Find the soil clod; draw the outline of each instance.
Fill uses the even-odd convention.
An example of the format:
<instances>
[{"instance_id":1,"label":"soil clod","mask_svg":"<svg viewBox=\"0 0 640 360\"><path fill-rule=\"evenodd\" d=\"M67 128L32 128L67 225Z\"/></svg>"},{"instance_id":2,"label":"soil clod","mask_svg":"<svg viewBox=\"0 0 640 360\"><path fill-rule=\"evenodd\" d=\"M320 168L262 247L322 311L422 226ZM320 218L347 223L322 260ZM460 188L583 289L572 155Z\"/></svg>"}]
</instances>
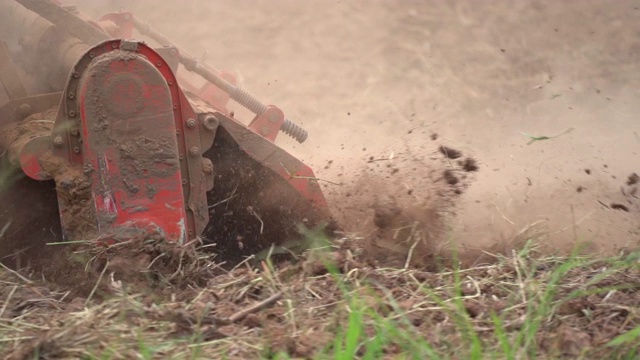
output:
<instances>
[{"instance_id":1,"label":"soil clod","mask_svg":"<svg viewBox=\"0 0 640 360\"><path fill-rule=\"evenodd\" d=\"M386 228L392 224L394 219L402 213L402 209L398 205L394 197L385 197L383 198L377 198L375 201L373 206L374 210L374 223L378 228L382 229Z\"/></svg>"},{"instance_id":2,"label":"soil clod","mask_svg":"<svg viewBox=\"0 0 640 360\"><path fill-rule=\"evenodd\" d=\"M625 205L618 203L613 203L610 205L611 209L619 210L627 212L629 212L629 208Z\"/></svg>"},{"instance_id":3,"label":"soil clod","mask_svg":"<svg viewBox=\"0 0 640 360\"><path fill-rule=\"evenodd\" d=\"M455 149L448 147L442 145L442 146L439 147L439 151L445 156L450 159L457 159L461 157L462 153L459 151Z\"/></svg>"},{"instance_id":4,"label":"soil clod","mask_svg":"<svg viewBox=\"0 0 640 360\"><path fill-rule=\"evenodd\" d=\"M452 185L452 186L458 184L460 180L459 179L454 173L454 171L450 169L448 169L443 172L443 176L447 184Z\"/></svg>"},{"instance_id":5,"label":"soil clod","mask_svg":"<svg viewBox=\"0 0 640 360\"><path fill-rule=\"evenodd\" d=\"M462 161L461 160L460 164L465 171L469 172L473 172L478 171L479 167L478 168L477 161L473 158L469 157Z\"/></svg>"}]
</instances>

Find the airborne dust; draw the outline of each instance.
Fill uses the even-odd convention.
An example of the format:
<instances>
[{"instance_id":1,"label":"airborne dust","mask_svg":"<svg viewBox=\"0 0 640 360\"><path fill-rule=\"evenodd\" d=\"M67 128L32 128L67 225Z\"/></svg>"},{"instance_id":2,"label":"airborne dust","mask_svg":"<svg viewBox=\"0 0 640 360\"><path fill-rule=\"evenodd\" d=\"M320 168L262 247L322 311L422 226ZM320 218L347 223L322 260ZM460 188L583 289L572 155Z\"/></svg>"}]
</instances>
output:
<instances>
[{"instance_id":1,"label":"airborne dust","mask_svg":"<svg viewBox=\"0 0 640 360\"><path fill-rule=\"evenodd\" d=\"M430 243L425 251L416 251L416 257L430 257L435 245L446 248L454 242L471 251L506 247L526 229L536 228L550 248L570 249L577 243L589 243L592 250L611 251L637 246L640 241L640 202L633 174L639 173L640 125L636 118L640 110L640 41L635 35L640 29L639 2L617 2L583 1L579 4L528 2L404 2L401 7L390 2L264 1L164 1L160 7L153 1L94 1L93 8L82 8L93 15L124 8L136 13L185 49L219 69L234 71L241 84L266 102L276 104L311 133L303 146L281 134L279 144L311 165L323 182L326 195L343 227L379 245L381 231L374 221L386 212L403 219L403 227L417 229ZM383 252L400 247L401 258L416 241L411 232L384 235ZM249 120L251 115L239 107L236 116Z\"/></svg>"}]
</instances>

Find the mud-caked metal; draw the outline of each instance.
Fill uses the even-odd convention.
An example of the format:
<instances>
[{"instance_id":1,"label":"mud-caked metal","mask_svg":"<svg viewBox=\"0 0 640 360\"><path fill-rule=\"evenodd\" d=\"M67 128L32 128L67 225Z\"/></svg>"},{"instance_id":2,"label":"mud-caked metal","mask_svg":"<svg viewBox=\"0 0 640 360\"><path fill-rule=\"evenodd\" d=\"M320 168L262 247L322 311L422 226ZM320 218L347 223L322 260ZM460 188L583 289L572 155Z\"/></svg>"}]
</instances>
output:
<instances>
[{"instance_id":1,"label":"mud-caked metal","mask_svg":"<svg viewBox=\"0 0 640 360\"><path fill-rule=\"evenodd\" d=\"M50 1L0 0L0 18L0 37L20 46L19 54L29 59L20 63L26 75L54 92L12 98L0 107L0 201L5 206L0 211L0 257L14 252L12 247L29 248L39 241L121 241L138 237L159 237L174 242L216 244L213 249L226 257L239 259L272 245L300 238L302 228L330 223L328 207L312 168L274 144L277 134L283 131L302 143L308 133L287 119L278 107L264 104L236 85L233 76L210 68L196 61L150 27L128 13L112 13L92 22L76 10L69 11ZM257 114L248 125L235 118L226 105L231 98ZM134 28L162 45L157 51L142 42L112 38L118 36L131 37ZM178 72L193 71L206 81L197 87ZM7 207L21 200L28 202L29 206ZM46 76L53 68L57 76Z\"/></svg>"},{"instance_id":2,"label":"mud-caked metal","mask_svg":"<svg viewBox=\"0 0 640 360\"><path fill-rule=\"evenodd\" d=\"M213 185L212 172L203 170L212 168L211 161L189 150L211 147L215 130L193 135L189 133L188 120L198 117L177 85L177 80L164 59L146 45L134 41L110 40L90 49L76 64L69 77L51 135L32 138L19 152L21 168L31 178L39 180L55 179L58 195L58 204L65 236L71 240L102 238L117 240L134 236L138 233L159 235L171 241L184 242L188 237L201 233L208 221L206 194Z\"/></svg>"}]
</instances>

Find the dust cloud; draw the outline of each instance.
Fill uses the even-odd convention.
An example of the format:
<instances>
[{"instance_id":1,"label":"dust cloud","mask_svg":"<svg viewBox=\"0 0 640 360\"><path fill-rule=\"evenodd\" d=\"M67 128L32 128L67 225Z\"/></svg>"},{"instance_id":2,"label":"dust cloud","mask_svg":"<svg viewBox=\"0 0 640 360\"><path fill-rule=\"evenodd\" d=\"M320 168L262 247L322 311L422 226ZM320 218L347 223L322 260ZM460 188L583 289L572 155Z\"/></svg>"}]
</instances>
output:
<instances>
[{"instance_id":1,"label":"dust cloud","mask_svg":"<svg viewBox=\"0 0 640 360\"><path fill-rule=\"evenodd\" d=\"M320 179L344 183L343 187L325 184L330 203L360 208L360 215L349 218L348 224L373 222L375 198L416 189L438 188L443 180L440 171L457 164L444 160L438 148L445 145L477 160L478 169L460 194L446 195L446 237L479 248L510 239L532 224L544 228L545 239L552 247L569 248L577 241L592 243L595 250L614 251L640 244L640 205L635 184L627 184L629 175L640 172L640 36L640 1L607 2L591 0L576 2L510 1L323 1L265 0L185 1L93 1L94 8L82 10L96 13L123 8L133 11L192 54L219 68L235 72L241 84L266 102L276 104L311 133L308 141L301 146L282 135L277 143L312 165ZM367 173L371 158L384 158L403 180L388 175L389 168ZM355 202L344 197L353 187L372 194ZM402 162L418 158L423 167ZM405 180L416 182L407 188Z\"/></svg>"}]
</instances>

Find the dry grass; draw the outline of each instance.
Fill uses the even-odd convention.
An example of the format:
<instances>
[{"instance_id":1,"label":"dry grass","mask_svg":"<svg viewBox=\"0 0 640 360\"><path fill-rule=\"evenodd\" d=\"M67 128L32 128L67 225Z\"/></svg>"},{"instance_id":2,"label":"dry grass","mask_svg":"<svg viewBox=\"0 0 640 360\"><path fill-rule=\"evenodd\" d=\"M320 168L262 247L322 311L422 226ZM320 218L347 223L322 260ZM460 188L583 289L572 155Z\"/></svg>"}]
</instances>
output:
<instances>
[{"instance_id":1,"label":"dry grass","mask_svg":"<svg viewBox=\"0 0 640 360\"><path fill-rule=\"evenodd\" d=\"M151 358L285 358L289 356L304 358L478 358L492 357L512 359L574 357L634 358L639 335L620 336L640 326L640 267L637 254L627 254L605 259L582 257L538 256L527 246L506 256L497 254L492 262L461 269L454 267L436 272L378 267L368 263L347 240L335 242L329 251L310 251L297 262L274 266L265 260L255 269L245 264L209 279L206 284L181 286L166 282L153 288L129 287L125 279L117 280L108 271L102 278L100 289L110 289L87 301L86 297L75 297L35 278L5 270L0 271L0 352L7 358L104 358L108 359Z\"/></svg>"}]
</instances>

